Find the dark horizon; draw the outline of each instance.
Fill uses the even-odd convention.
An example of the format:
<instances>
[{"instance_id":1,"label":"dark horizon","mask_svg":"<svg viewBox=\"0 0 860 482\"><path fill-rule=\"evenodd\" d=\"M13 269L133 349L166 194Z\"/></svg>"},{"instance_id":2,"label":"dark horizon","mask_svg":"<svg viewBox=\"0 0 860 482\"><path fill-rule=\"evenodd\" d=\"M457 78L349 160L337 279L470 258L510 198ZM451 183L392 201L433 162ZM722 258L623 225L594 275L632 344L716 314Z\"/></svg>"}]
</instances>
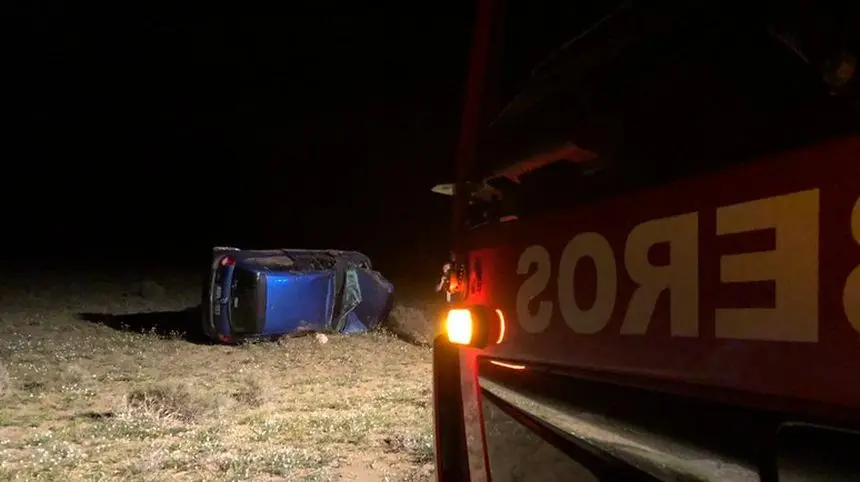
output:
<instances>
[{"instance_id":1,"label":"dark horizon","mask_svg":"<svg viewBox=\"0 0 860 482\"><path fill-rule=\"evenodd\" d=\"M205 258L213 244L267 248L284 246L359 249L386 265L419 251L442 256L448 238L449 200L430 192L430 187L451 177L471 24L470 5L444 15L403 8L316 5L226 8L138 2L115 5L56 4L17 6L17 50L9 70L13 83L12 127L4 195L4 257L10 262L104 259L112 264L152 259L180 262L198 254Z\"/></svg>"}]
</instances>

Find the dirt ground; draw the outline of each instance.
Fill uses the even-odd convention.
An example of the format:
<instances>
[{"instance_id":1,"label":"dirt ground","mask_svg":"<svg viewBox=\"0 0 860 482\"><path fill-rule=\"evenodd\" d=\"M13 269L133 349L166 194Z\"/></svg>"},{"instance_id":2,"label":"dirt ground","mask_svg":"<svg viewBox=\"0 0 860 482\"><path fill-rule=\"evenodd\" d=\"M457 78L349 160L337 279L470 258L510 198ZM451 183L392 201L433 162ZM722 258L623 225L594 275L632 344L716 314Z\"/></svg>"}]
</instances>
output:
<instances>
[{"instance_id":1,"label":"dirt ground","mask_svg":"<svg viewBox=\"0 0 860 482\"><path fill-rule=\"evenodd\" d=\"M325 343L312 336L231 347L191 342L178 331L184 319L192 316L200 294L194 278L148 281L91 276L33 275L13 277L0 296L0 480L109 480L422 481L434 478L431 399L431 352L426 345L430 317L424 309L402 304L394 312L396 337L390 330L354 336L329 336Z\"/></svg>"}]
</instances>

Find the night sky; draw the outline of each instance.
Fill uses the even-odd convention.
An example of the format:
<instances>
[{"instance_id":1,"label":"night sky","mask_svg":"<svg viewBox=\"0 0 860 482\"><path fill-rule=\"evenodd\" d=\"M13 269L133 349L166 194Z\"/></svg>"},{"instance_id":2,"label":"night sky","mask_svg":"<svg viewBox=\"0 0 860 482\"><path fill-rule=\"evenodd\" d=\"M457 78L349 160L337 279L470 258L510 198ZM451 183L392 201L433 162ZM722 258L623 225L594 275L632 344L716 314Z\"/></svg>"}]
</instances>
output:
<instances>
[{"instance_id":1,"label":"night sky","mask_svg":"<svg viewBox=\"0 0 860 482\"><path fill-rule=\"evenodd\" d=\"M5 256L9 259L140 259L153 256L179 260L207 253L213 243L254 247L329 247L361 249L388 266L417 253L444 253L449 221L449 200L428 190L451 177L472 20L471 2L441 10L411 4L309 1L257 6L237 2L229 8L215 2L137 1L117 2L25 2L13 8L14 40L4 73L9 98L3 203Z\"/></svg>"}]
</instances>

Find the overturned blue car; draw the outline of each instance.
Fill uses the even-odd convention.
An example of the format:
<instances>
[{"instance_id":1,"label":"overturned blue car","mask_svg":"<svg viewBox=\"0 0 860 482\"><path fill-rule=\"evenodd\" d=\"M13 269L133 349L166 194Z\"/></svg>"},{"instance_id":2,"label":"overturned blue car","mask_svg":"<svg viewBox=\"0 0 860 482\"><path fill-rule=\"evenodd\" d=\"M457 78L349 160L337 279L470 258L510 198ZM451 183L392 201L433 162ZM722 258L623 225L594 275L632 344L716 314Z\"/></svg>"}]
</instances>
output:
<instances>
[{"instance_id":1,"label":"overturned blue car","mask_svg":"<svg viewBox=\"0 0 860 482\"><path fill-rule=\"evenodd\" d=\"M275 337L304 331L344 333L364 332L378 326L389 313L393 298L393 285L378 272L373 270L369 257L355 251L287 249L257 250L244 250L228 247L215 247L212 251L208 282L204 287L203 300L203 331L211 339L227 343L253 338Z\"/></svg>"}]
</instances>

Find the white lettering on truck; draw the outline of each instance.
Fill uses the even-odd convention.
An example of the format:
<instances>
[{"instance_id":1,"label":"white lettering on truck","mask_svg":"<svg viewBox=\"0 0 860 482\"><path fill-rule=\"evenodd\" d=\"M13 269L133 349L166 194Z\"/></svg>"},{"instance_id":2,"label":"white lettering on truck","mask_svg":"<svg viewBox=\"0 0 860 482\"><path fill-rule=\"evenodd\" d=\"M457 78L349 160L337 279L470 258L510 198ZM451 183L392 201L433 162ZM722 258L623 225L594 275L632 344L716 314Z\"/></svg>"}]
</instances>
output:
<instances>
[{"instance_id":1,"label":"white lettering on truck","mask_svg":"<svg viewBox=\"0 0 860 482\"><path fill-rule=\"evenodd\" d=\"M770 229L775 231L776 245L772 250L720 256L720 280L724 283L739 283L771 280L775 285L775 302L772 308L717 308L715 314L715 335L719 338L753 340L813 342L818 341L818 295L820 191L814 189L717 208L715 232L716 236ZM634 227L627 238L624 250L624 264L631 279L638 285L630 299L620 330L622 334L646 334L660 293L668 291L670 299L669 316L671 336L699 336L699 293L698 212L676 216L648 221ZM560 313L567 325L576 333L591 334L601 331L608 323L616 304L618 275L614 253L605 237L597 233L579 233L567 243L559 260L557 287ZM547 288L553 269L549 250L534 244L521 253L517 269L518 274L527 275L517 294L517 315L522 328L529 333L541 333L548 327L554 311L554 303L548 300L540 301L534 313L528 304ZM589 256L597 266L596 301L589 309L582 309L576 301L574 274L578 261ZM847 278L843 299L845 314L856 330L860 331L860 265ZM647 257L652 245L668 243L670 256L668 265L654 266ZM860 198L853 208L850 227L854 238L860 245Z\"/></svg>"},{"instance_id":2,"label":"white lettering on truck","mask_svg":"<svg viewBox=\"0 0 860 482\"><path fill-rule=\"evenodd\" d=\"M568 326L577 333L590 334L598 332L604 328L609 321L614 308L617 294L617 271L615 257L611 247L606 239L598 233L588 232L579 234L569 241L562 252L557 283L559 303L561 314ZM590 309L583 310L577 303L574 277L577 264L583 257L590 257L596 265L596 277L595 284L596 294L594 303Z\"/></svg>"},{"instance_id":3,"label":"white lettering on truck","mask_svg":"<svg viewBox=\"0 0 860 482\"><path fill-rule=\"evenodd\" d=\"M672 336L698 336L698 302L698 213L691 213L678 216L649 221L638 225L631 230L625 245L625 263L631 279L639 285L631 297L621 328L621 334L645 334L660 295L664 290L670 293L670 323ZM659 243L669 243L670 263L665 266L653 266L648 259L649 248Z\"/></svg>"},{"instance_id":4,"label":"white lettering on truck","mask_svg":"<svg viewBox=\"0 0 860 482\"><path fill-rule=\"evenodd\" d=\"M776 246L774 250L721 256L720 275L722 283L737 283L770 280L775 281L775 307L768 308L717 309L715 315L715 333L718 338L805 342L818 341L818 321L819 191L816 189L738 204L717 209L717 236L767 229L775 229Z\"/></svg>"}]
</instances>

